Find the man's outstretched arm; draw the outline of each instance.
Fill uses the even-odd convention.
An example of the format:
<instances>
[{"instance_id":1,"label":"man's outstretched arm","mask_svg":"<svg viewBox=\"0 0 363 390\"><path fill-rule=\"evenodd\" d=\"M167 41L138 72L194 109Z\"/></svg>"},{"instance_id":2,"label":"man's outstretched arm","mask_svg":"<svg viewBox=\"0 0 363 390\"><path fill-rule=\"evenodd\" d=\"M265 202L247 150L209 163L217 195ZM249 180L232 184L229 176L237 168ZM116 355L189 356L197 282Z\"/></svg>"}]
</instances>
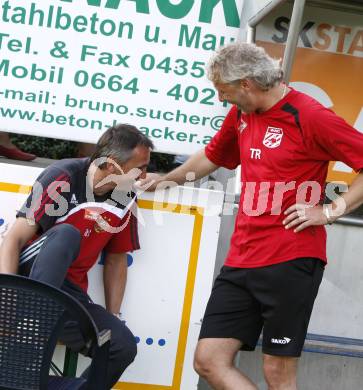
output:
<instances>
[{"instance_id":1,"label":"man's outstretched arm","mask_svg":"<svg viewBox=\"0 0 363 390\"><path fill-rule=\"evenodd\" d=\"M211 162L207 157L204 148L194 154L182 165L163 176L152 174L154 175L148 175L146 179L140 180L139 185L142 188L148 191L152 191L156 189L158 184L166 181L173 182L177 185L183 184L187 181L197 180L211 173L216 170L219 166Z\"/></svg>"}]
</instances>

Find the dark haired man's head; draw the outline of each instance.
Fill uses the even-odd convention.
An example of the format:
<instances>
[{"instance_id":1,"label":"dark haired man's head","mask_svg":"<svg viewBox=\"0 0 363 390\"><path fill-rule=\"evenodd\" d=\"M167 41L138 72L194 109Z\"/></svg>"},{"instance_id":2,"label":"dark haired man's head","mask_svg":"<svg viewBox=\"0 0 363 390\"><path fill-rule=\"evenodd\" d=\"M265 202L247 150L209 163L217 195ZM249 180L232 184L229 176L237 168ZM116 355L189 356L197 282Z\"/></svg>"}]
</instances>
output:
<instances>
[{"instance_id":1,"label":"dark haired man's head","mask_svg":"<svg viewBox=\"0 0 363 390\"><path fill-rule=\"evenodd\" d=\"M110 128L101 136L97 143L95 151L91 157L91 162L99 158L111 157L122 164L131 158L137 146L140 146L150 150L154 148L152 141L134 126L127 124L118 124Z\"/></svg>"},{"instance_id":2,"label":"dark haired man's head","mask_svg":"<svg viewBox=\"0 0 363 390\"><path fill-rule=\"evenodd\" d=\"M91 157L91 166L98 168L93 173L94 192L101 194L112 190L116 187L128 191L136 180L146 177L146 170L150 160L150 152L154 147L152 141L138 130L136 127L126 124L119 124L108 129L100 138L96 146L96 150Z\"/></svg>"}]
</instances>

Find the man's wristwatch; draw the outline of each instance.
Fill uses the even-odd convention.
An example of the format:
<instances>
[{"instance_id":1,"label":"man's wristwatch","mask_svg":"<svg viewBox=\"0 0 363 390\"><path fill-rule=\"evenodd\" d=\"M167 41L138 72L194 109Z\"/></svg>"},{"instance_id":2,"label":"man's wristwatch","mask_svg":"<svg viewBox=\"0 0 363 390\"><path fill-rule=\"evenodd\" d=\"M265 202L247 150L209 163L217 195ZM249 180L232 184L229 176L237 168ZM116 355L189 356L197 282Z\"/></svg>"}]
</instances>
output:
<instances>
[{"instance_id":1,"label":"man's wristwatch","mask_svg":"<svg viewBox=\"0 0 363 390\"><path fill-rule=\"evenodd\" d=\"M329 206L331 205L325 204L323 206L323 212L327 220L327 222L330 226L333 222L333 217L331 213L331 210L329 210Z\"/></svg>"}]
</instances>

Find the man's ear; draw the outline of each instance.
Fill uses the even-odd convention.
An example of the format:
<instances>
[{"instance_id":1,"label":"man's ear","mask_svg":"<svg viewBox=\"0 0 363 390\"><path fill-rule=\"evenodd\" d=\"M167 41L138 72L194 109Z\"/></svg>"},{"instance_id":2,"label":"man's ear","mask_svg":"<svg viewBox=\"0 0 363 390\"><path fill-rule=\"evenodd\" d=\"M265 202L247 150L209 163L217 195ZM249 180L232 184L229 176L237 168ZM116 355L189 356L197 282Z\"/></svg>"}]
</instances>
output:
<instances>
[{"instance_id":1,"label":"man's ear","mask_svg":"<svg viewBox=\"0 0 363 390\"><path fill-rule=\"evenodd\" d=\"M244 90L249 90L251 88L251 84L250 80L246 79L242 79L241 81L240 79L240 87Z\"/></svg>"},{"instance_id":2,"label":"man's ear","mask_svg":"<svg viewBox=\"0 0 363 390\"><path fill-rule=\"evenodd\" d=\"M112 157L107 157L106 165L106 169L109 174L119 174L123 172L123 166L118 163L117 163L115 159L111 156Z\"/></svg>"},{"instance_id":3,"label":"man's ear","mask_svg":"<svg viewBox=\"0 0 363 390\"><path fill-rule=\"evenodd\" d=\"M112 174L115 173L115 167L113 163L108 161L107 162L105 167L105 171L106 170L108 174Z\"/></svg>"}]
</instances>

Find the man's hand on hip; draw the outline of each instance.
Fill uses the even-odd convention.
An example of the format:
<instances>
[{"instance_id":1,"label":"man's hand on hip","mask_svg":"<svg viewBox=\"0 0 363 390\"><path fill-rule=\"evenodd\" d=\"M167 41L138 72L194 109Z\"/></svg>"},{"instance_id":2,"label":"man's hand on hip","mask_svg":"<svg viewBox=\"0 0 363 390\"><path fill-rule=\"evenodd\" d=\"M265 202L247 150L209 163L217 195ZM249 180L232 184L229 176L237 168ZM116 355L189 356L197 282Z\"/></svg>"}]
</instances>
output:
<instances>
[{"instance_id":1,"label":"man's hand on hip","mask_svg":"<svg viewBox=\"0 0 363 390\"><path fill-rule=\"evenodd\" d=\"M325 225L331 222L324 211L323 206L319 205L313 206L302 204L295 204L287 209L284 213L287 217L283 220L283 224L285 227L285 229L289 229L294 228L294 232L299 232L310 226Z\"/></svg>"}]
</instances>

